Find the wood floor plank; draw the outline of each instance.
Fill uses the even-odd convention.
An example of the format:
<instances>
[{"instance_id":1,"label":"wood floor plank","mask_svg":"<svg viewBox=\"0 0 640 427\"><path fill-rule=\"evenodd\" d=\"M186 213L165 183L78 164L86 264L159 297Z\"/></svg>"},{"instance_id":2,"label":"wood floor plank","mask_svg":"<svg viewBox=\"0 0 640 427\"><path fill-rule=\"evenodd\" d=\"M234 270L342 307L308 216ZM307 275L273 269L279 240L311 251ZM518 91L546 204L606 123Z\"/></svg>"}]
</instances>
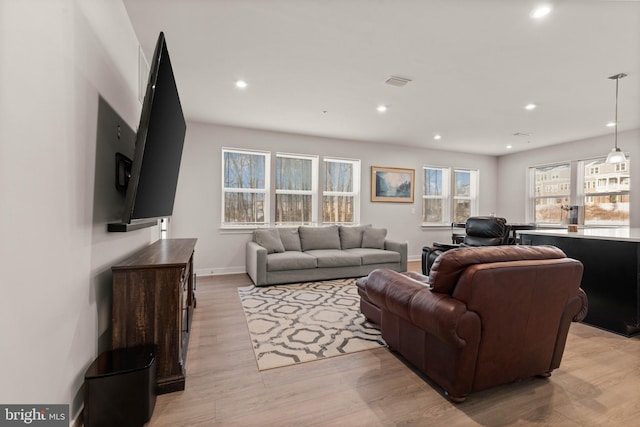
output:
<instances>
[{"instance_id":1,"label":"wood floor plank","mask_svg":"<svg viewBox=\"0 0 640 427\"><path fill-rule=\"evenodd\" d=\"M331 358L263 371L258 370L237 288L252 284L246 273L225 276L199 277L197 283L198 304L194 314L188 354L186 390L158 396L155 410L149 426L209 426L213 425L252 426L468 426L634 426L640 416L640 337L627 338L582 324L572 324L561 366L547 379L534 378L474 393L463 404L454 404L448 401L437 386L414 369L400 356L384 348L380 348ZM414 261L409 268L418 272L420 264Z\"/></svg>"}]
</instances>

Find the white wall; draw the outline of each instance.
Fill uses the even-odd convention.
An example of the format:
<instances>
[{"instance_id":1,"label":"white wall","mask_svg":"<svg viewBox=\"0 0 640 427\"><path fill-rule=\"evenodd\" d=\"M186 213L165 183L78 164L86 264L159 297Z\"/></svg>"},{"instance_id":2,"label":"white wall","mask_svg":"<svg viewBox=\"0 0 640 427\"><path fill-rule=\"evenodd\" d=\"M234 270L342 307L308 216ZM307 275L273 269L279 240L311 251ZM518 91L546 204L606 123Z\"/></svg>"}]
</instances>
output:
<instances>
[{"instance_id":1,"label":"white wall","mask_svg":"<svg viewBox=\"0 0 640 427\"><path fill-rule=\"evenodd\" d=\"M499 157L498 162L498 200L499 211L512 222L524 222L526 218L527 195L526 186L527 168L535 166L573 160L578 160L606 156L614 144L613 132L609 135L581 140ZM631 199L630 226L635 227L640 227L640 173L636 173L640 170L640 129L618 133L618 146L626 153L630 155L631 182L630 187Z\"/></svg>"},{"instance_id":2,"label":"white wall","mask_svg":"<svg viewBox=\"0 0 640 427\"><path fill-rule=\"evenodd\" d=\"M4 404L71 404L71 417L75 418L82 405L82 385L85 370L98 353L109 344L111 265L157 237L157 227L130 233L107 233L103 213L94 211L104 196L102 187L95 186L96 144L98 129L98 105L100 96L118 112L130 127L136 129L140 108L137 96L138 42L121 1L89 0L0 0L0 232L2 284L0 303L0 338L2 342L0 369L0 401Z\"/></svg>"},{"instance_id":3,"label":"white wall","mask_svg":"<svg viewBox=\"0 0 640 427\"><path fill-rule=\"evenodd\" d=\"M221 231L221 147L267 150L273 152L282 152L361 159L361 223L388 228L388 237L395 240L409 242L409 259L419 259L422 246L437 241L450 242L450 227L423 230L420 226L422 184L421 175L422 165L436 165L480 169L480 214L498 213L496 197L496 157L484 156L344 140L231 127L190 122L188 127L171 227L173 237L197 237L195 264L196 271L201 274L215 274L245 271L244 258L245 242L250 239L250 235ZM416 191L414 204L388 203L371 203L370 198L371 186L370 169L371 165L410 168L416 169Z\"/></svg>"}]
</instances>

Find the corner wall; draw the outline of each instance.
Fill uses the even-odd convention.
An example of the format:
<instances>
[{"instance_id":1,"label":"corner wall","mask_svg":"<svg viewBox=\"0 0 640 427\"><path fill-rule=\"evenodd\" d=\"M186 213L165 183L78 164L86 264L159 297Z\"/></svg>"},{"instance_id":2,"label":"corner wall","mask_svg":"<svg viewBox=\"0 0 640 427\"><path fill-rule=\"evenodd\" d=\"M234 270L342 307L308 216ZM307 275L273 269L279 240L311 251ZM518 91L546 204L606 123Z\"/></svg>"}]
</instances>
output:
<instances>
[{"instance_id":1,"label":"corner wall","mask_svg":"<svg viewBox=\"0 0 640 427\"><path fill-rule=\"evenodd\" d=\"M101 98L112 107L130 128L136 129L141 107L137 95L138 43L122 1L48 0L0 0L0 238L2 274L2 296L0 300L0 335L2 343L0 402L4 404L70 404L71 421L76 418L83 404L82 387L85 370L96 356L110 344L111 265L158 237L157 227L125 234L107 233L103 209L109 190L102 188L96 178L96 146L100 132L98 120Z\"/></svg>"},{"instance_id":2,"label":"corner wall","mask_svg":"<svg viewBox=\"0 0 640 427\"><path fill-rule=\"evenodd\" d=\"M422 246L436 241L450 242L451 228L421 229L422 193L422 166L431 165L478 169L480 174L480 214L500 213L496 207L496 169L497 161L496 157L448 152L358 141L343 140L189 122L179 179L174 212L170 228L174 237L198 237L195 255L195 269L200 274L217 274L245 272L245 244L251 237L249 233L235 232L221 230L221 147L265 150L279 152L361 159L361 202L360 223L388 228L388 238L409 243L409 259L420 259ZM416 169L415 200L413 204L397 203L374 203L370 201L372 165L408 168Z\"/></svg>"}]
</instances>

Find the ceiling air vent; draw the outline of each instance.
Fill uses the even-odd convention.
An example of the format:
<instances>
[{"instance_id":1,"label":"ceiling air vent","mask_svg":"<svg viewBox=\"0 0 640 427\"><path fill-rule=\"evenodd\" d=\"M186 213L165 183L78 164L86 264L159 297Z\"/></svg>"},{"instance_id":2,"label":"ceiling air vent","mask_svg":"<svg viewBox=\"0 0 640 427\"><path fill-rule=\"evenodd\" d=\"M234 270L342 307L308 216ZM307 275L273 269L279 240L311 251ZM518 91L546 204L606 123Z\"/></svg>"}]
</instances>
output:
<instances>
[{"instance_id":1,"label":"ceiling air vent","mask_svg":"<svg viewBox=\"0 0 640 427\"><path fill-rule=\"evenodd\" d=\"M406 85L408 83L412 81L412 80L407 78L396 76L390 76L385 82L386 84L398 87L402 87Z\"/></svg>"}]
</instances>

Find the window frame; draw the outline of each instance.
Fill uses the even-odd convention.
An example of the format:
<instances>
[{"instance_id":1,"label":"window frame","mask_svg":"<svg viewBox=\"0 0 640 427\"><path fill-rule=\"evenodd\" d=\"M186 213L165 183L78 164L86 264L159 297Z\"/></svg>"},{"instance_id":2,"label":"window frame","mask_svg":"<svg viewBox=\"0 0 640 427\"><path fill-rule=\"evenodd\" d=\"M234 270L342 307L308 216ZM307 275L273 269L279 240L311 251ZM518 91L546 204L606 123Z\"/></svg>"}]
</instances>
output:
<instances>
[{"instance_id":1,"label":"window frame","mask_svg":"<svg viewBox=\"0 0 640 427\"><path fill-rule=\"evenodd\" d=\"M271 152L267 151L222 147L221 154L222 171L221 172L221 222L222 228L229 229L245 229L254 228L270 224L270 202L271 156ZM265 166L264 188L235 188L225 187L225 176L226 172L225 161L225 153L232 153L264 156ZM264 203L263 207L264 213L264 222L225 222L226 193L239 193L264 194Z\"/></svg>"},{"instance_id":2,"label":"window frame","mask_svg":"<svg viewBox=\"0 0 640 427\"><path fill-rule=\"evenodd\" d=\"M433 166L424 165L422 169L422 182L423 186L422 197L422 226L435 226L450 225L451 211L451 204L448 202L450 198L450 172L451 168L447 167ZM426 170L436 170L441 172L442 176L442 184L441 195L427 195ZM441 200L442 212L442 222L429 222L425 221L425 205L427 200Z\"/></svg>"},{"instance_id":3,"label":"window frame","mask_svg":"<svg viewBox=\"0 0 640 427\"><path fill-rule=\"evenodd\" d=\"M323 163L322 174L322 192L318 191L321 195L323 201L320 204L320 209L319 209L321 217L320 222L322 224L352 225L356 225L360 223L360 218L361 170L361 159L353 159L333 157L327 156L322 159ZM326 171L326 162L331 162L352 164L352 192L327 191L324 188L324 183ZM353 222L342 222L324 221L324 196L340 196L353 197Z\"/></svg>"},{"instance_id":4,"label":"window frame","mask_svg":"<svg viewBox=\"0 0 640 427\"><path fill-rule=\"evenodd\" d=\"M526 212L527 222L536 222L535 201L539 198L547 198L552 196L535 197L535 170L541 168L567 164L570 170L570 187L569 192L566 196L569 201L569 205L576 205L585 207L587 202L595 197L625 196L629 197L629 210L631 206L631 198L630 189L595 193L587 193L586 190L590 188L596 189L600 186L599 181L604 181L607 186L611 176L598 176L587 179L585 169L590 167L589 175L599 175L606 157L601 156L539 165L528 167L528 206ZM630 158L623 165L617 163L612 174L618 173L618 186L623 185L623 174L627 174L629 184L631 179ZM589 223L582 213L580 216L589 227L630 227L630 215L625 224ZM560 222L538 222L541 226L558 227L563 225L562 215Z\"/></svg>"},{"instance_id":5,"label":"window frame","mask_svg":"<svg viewBox=\"0 0 640 427\"><path fill-rule=\"evenodd\" d=\"M452 201L451 208L451 219L454 220L456 201L463 200L469 200L469 217L478 215L479 208L478 207L478 199L479 171L474 169L454 168L452 176L452 186L451 197ZM462 172L469 173L469 196L462 196L456 195L457 185L457 172Z\"/></svg>"},{"instance_id":6,"label":"window frame","mask_svg":"<svg viewBox=\"0 0 640 427\"><path fill-rule=\"evenodd\" d=\"M293 154L292 153L276 152L276 159L275 172L277 177L278 170L277 159L280 158L289 158L307 160L311 160L311 182L312 186L311 190L286 190L277 188L277 178L276 178L274 185L275 191L275 212L274 225L279 226L314 224L318 222L318 204L319 160L319 156L315 155ZM278 210L277 198L279 194L307 195L311 195L312 199L312 205L311 220L306 223L302 221L298 222L277 222L278 215L277 208Z\"/></svg>"},{"instance_id":7,"label":"window frame","mask_svg":"<svg viewBox=\"0 0 640 427\"><path fill-rule=\"evenodd\" d=\"M528 194L528 206L526 214L528 222L544 225L558 225L561 223L549 222L540 222L536 221L536 201L540 199L556 199L565 198L570 202L567 204L574 204L575 199L572 195L576 188L575 181L574 162L561 161L558 162L534 166L529 167L528 174L529 179ZM567 193L539 196L537 194L537 187L535 177L535 172L539 169L562 166L565 165L569 167L569 188ZM545 186L548 182L552 181L554 177L549 179L544 176L539 185Z\"/></svg>"},{"instance_id":8,"label":"window frame","mask_svg":"<svg viewBox=\"0 0 640 427\"><path fill-rule=\"evenodd\" d=\"M425 227L444 226L450 226L454 221L455 203L460 200L469 200L470 208L470 216L477 216L479 211L479 199L480 171L476 169L457 167L449 167L429 165L423 165L422 182L423 186L422 197L422 219L421 226ZM442 196L427 195L426 169L438 170L442 172ZM430 222L424 221L425 217L425 201L429 199L442 200L442 222ZM470 174L470 189L469 196L462 196L456 195L456 182L457 172L464 172Z\"/></svg>"}]
</instances>

